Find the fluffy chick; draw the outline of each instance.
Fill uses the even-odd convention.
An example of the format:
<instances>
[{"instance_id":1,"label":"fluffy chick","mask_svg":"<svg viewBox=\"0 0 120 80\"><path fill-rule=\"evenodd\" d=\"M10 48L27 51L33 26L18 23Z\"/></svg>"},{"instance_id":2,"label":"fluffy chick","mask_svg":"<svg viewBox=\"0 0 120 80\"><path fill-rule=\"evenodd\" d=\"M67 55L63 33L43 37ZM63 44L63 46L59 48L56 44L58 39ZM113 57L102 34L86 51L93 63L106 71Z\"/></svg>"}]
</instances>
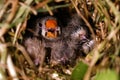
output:
<instances>
[{"instance_id":1,"label":"fluffy chick","mask_svg":"<svg viewBox=\"0 0 120 80\"><path fill-rule=\"evenodd\" d=\"M74 14L71 18L66 27L62 29L64 30L61 30L64 32L62 32L65 38L71 39L71 43L76 43L73 45L76 45L77 49L78 49L86 54L93 49L93 48L95 44L95 40L92 40L90 36L91 34L88 28L85 23L81 18L81 17L76 14Z\"/></svg>"},{"instance_id":2,"label":"fluffy chick","mask_svg":"<svg viewBox=\"0 0 120 80\"><path fill-rule=\"evenodd\" d=\"M64 64L71 63L76 59L77 55L75 51L78 50L83 51L81 52L87 53L92 49L95 43L94 40L90 39L89 34L89 30L82 19L76 14L71 17L69 23L68 21L67 26L63 27L60 26L56 18L51 16L45 17L41 19L37 20L37 22L35 28L35 34L39 36L38 37L42 37L42 39L40 40L36 37L34 38L29 38L25 40L25 44L24 44L28 52L34 61L36 65L40 64L41 59L43 59L42 56L45 55L45 48L50 48L51 50L51 52L49 52L51 55L50 59L50 63L54 65L60 64Z\"/></svg>"},{"instance_id":3,"label":"fluffy chick","mask_svg":"<svg viewBox=\"0 0 120 80\"><path fill-rule=\"evenodd\" d=\"M49 16L41 18L36 21L36 26L35 24L33 35L32 37L30 36L31 37L27 36L24 40L23 45L24 45L28 53L35 64L36 66L42 63L43 60L44 62L44 58L46 53L46 48L52 48L50 49L54 48L52 47L54 43L55 43L59 40L61 32L60 29L60 27L56 18L51 16ZM28 34L30 33L25 33Z\"/></svg>"},{"instance_id":4,"label":"fluffy chick","mask_svg":"<svg viewBox=\"0 0 120 80\"><path fill-rule=\"evenodd\" d=\"M31 58L35 64L36 66L42 63L42 61L44 61L45 54L45 50L44 47L45 47L44 43L41 42L38 38L34 37L30 38L31 37L27 38L24 40L24 45Z\"/></svg>"},{"instance_id":5,"label":"fluffy chick","mask_svg":"<svg viewBox=\"0 0 120 80\"><path fill-rule=\"evenodd\" d=\"M51 61L49 61L53 64L51 65L64 64L62 65L70 64L75 61L76 56L75 51L76 45L75 47L74 43L69 40L61 39L63 40L60 40L54 43L53 44L51 48L52 48L51 53Z\"/></svg>"}]
</instances>

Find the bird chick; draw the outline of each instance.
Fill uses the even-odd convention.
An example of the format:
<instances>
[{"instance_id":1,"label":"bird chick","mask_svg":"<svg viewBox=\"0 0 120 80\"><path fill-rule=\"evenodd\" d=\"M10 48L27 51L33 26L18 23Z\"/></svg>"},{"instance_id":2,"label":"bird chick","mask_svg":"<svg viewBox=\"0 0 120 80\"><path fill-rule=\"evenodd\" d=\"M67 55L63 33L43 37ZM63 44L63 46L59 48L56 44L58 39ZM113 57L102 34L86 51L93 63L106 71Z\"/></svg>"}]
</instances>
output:
<instances>
[{"instance_id":1,"label":"bird chick","mask_svg":"<svg viewBox=\"0 0 120 80\"><path fill-rule=\"evenodd\" d=\"M94 44L94 40L91 40L89 36L90 35L89 30L82 19L76 14L70 18L70 20L65 27L61 27L56 18L51 16L44 17L40 19L37 20L35 28L35 34L38 35L38 39L37 37L31 38L26 39L24 44L28 52L33 59L36 65L40 64L40 61L44 58L41 56L45 55L45 48L50 48L51 50L51 52L49 52L51 55L50 59L50 63L54 65L61 64L73 63L71 62L74 61L77 56L76 50L79 50L85 53L87 53L91 50L92 50ZM39 37L43 38L40 41Z\"/></svg>"},{"instance_id":2,"label":"bird chick","mask_svg":"<svg viewBox=\"0 0 120 80\"><path fill-rule=\"evenodd\" d=\"M72 42L69 40L62 39L64 40L60 40L54 43L53 43L52 47L51 56L51 61L49 61L53 64L52 65L64 64L62 65L71 64L71 63L74 64L72 62L75 60L76 56L75 51L75 47L76 47L73 42Z\"/></svg>"},{"instance_id":3,"label":"bird chick","mask_svg":"<svg viewBox=\"0 0 120 80\"><path fill-rule=\"evenodd\" d=\"M38 34L42 34L40 35L44 38L42 38L42 42L45 44L45 48L51 48L51 54L50 63L54 65L60 64L64 64L69 63L75 59L76 55L74 51L75 47L76 46L74 42L70 42L72 41L68 39L62 35L61 30L61 28L63 27L59 26L57 19L55 17L47 16L49 17L45 17L43 18L38 20L37 22L37 26L36 33ZM64 32L62 33L67 33L68 30Z\"/></svg>"},{"instance_id":4,"label":"bird chick","mask_svg":"<svg viewBox=\"0 0 120 80\"><path fill-rule=\"evenodd\" d=\"M36 66L42 63L43 60L44 62L44 59L46 52L45 48L51 47L55 41L56 42L59 38L61 33L60 28L58 24L58 22L56 18L51 16L46 16L48 17L44 17L42 18L37 20L36 23L35 27L34 27L35 29L32 37L28 37L28 36L24 39L24 43L23 43L28 53L35 64ZM27 32L26 34L28 34Z\"/></svg>"},{"instance_id":5,"label":"bird chick","mask_svg":"<svg viewBox=\"0 0 120 80\"><path fill-rule=\"evenodd\" d=\"M66 27L64 27L66 28L62 30L63 32L64 37L66 38L70 38L72 40L70 41L74 43L75 46L76 44L77 49L78 49L86 54L93 49L95 42L95 40L92 40L90 36L91 33L90 32L84 21L81 19L81 17L76 14L74 14L71 18Z\"/></svg>"},{"instance_id":6,"label":"bird chick","mask_svg":"<svg viewBox=\"0 0 120 80\"><path fill-rule=\"evenodd\" d=\"M43 60L44 62L45 52L44 46L45 47L44 45L38 38L34 37L32 38L26 38L24 42L24 45L28 53L35 64L36 66L42 63Z\"/></svg>"},{"instance_id":7,"label":"bird chick","mask_svg":"<svg viewBox=\"0 0 120 80\"><path fill-rule=\"evenodd\" d=\"M70 19L66 27L64 28L63 28L62 32L63 30L63 35L66 37L68 37L75 40L81 40L88 37L88 31L89 31L86 25L82 19L81 18L81 17L76 14L74 14Z\"/></svg>"}]
</instances>

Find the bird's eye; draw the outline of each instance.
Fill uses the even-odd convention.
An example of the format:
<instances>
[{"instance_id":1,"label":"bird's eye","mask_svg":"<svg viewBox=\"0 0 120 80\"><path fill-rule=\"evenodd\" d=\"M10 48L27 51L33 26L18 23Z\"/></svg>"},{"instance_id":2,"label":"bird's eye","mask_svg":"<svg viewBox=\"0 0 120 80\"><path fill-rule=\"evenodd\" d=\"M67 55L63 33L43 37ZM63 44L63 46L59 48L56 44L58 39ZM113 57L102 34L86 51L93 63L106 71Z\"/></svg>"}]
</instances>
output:
<instances>
[{"instance_id":1,"label":"bird's eye","mask_svg":"<svg viewBox=\"0 0 120 80\"><path fill-rule=\"evenodd\" d=\"M39 22L38 24L41 29L42 25L41 22L40 24Z\"/></svg>"}]
</instances>

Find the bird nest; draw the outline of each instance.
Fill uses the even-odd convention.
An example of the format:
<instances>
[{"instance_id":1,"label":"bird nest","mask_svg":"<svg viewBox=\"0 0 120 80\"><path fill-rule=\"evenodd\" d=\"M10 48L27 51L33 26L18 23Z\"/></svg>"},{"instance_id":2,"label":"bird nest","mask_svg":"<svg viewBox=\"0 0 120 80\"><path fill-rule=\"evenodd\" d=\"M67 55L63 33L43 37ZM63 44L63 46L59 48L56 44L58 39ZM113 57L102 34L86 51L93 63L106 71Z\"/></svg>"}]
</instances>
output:
<instances>
[{"instance_id":1,"label":"bird nest","mask_svg":"<svg viewBox=\"0 0 120 80\"><path fill-rule=\"evenodd\" d=\"M95 1L89 0L32 0L2 0L0 3L0 80L10 80L14 79L19 80L19 79L24 80L91 80L89 79L98 80L105 80L106 78L109 80L119 80L120 78L118 75L120 74L120 29L120 0L93 0ZM41 31L45 28L38 28L42 25L39 22L43 19L47 17L48 15L57 19L57 23L55 21L51 20L44 24L46 25L55 29L47 29L46 35L44 30L41 34L39 31ZM58 33L60 38L48 40L51 37L56 38ZM61 28L55 28L54 24L56 25L58 23ZM78 15L76 16L73 15Z\"/></svg>"}]
</instances>

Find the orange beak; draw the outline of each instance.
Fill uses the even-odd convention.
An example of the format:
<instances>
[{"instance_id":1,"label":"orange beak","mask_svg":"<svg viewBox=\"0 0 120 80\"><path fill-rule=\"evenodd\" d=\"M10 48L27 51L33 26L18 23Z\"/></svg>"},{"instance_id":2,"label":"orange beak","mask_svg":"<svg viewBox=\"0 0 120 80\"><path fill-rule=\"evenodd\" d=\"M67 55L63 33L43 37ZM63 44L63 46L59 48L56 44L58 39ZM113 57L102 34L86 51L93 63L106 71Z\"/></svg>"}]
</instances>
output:
<instances>
[{"instance_id":1,"label":"orange beak","mask_svg":"<svg viewBox=\"0 0 120 80\"><path fill-rule=\"evenodd\" d=\"M57 36L57 32L53 33L49 32L48 31L46 36L49 38L56 38Z\"/></svg>"},{"instance_id":2,"label":"orange beak","mask_svg":"<svg viewBox=\"0 0 120 80\"><path fill-rule=\"evenodd\" d=\"M57 30L57 24L56 20L52 19L50 19L46 21L46 29L48 30L46 36L49 38L56 38L57 37L57 33L56 28Z\"/></svg>"}]
</instances>

